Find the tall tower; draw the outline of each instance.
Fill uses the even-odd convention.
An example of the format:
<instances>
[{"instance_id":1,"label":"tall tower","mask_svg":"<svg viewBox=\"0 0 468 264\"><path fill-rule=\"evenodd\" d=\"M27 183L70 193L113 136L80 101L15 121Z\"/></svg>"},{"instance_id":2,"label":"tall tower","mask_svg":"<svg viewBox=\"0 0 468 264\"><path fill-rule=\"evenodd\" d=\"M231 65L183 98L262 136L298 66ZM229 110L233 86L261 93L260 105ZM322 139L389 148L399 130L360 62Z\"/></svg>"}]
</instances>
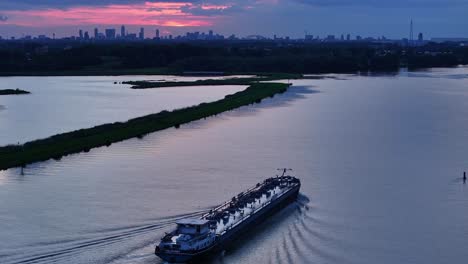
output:
<instances>
[{"instance_id":1,"label":"tall tower","mask_svg":"<svg viewBox=\"0 0 468 264\"><path fill-rule=\"evenodd\" d=\"M413 24L413 20L411 18L410 27L410 35L409 37L410 45L412 45L414 40Z\"/></svg>"}]
</instances>

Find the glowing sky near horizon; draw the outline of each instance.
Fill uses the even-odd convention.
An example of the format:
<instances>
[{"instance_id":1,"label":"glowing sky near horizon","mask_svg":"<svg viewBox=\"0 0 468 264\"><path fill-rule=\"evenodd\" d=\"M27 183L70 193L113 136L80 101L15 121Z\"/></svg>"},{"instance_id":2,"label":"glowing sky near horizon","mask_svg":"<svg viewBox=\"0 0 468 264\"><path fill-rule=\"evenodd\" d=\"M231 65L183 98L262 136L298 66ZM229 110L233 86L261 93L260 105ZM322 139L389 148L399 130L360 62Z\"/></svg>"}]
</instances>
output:
<instances>
[{"instance_id":1,"label":"glowing sky near horizon","mask_svg":"<svg viewBox=\"0 0 468 264\"><path fill-rule=\"evenodd\" d=\"M185 0L146 1L136 0L104 0L100 1L84 0L0 0L0 35L16 35L42 32L47 33L56 32L60 35L75 35L78 28L90 29L95 26L106 27L124 25L131 27L160 27L162 32L175 33L196 30L214 29L223 34L235 33L242 35L252 34L301 36L306 32L317 35L348 33L375 36L386 35L392 37L406 36L410 18L415 20L416 31L420 31L432 36L468 36L468 20L465 16L468 12L468 0L395 0L391 1L371 0L233 0L226 1L218 0L199 1Z\"/></svg>"},{"instance_id":2,"label":"glowing sky near horizon","mask_svg":"<svg viewBox=\"0 0 468 264\"><path fill-rule=\"evenodd\" d=\"M16 10L6 11L5 14L12 18L10 22L20 26L50 26L59 25L63 26L72 25L113 25L117 24L138 25L155 25L176 27L199 26L209 26L213 24L216 17L211 16L190 14L187 10L197 8L207 11L218 11L220 12L231 7L228 5L195 5L189 2L145 2L140 4L115 4L100 6L75 6L63 9L56 8L52 8L25 10Z\"/></svg>"}]
</instances>

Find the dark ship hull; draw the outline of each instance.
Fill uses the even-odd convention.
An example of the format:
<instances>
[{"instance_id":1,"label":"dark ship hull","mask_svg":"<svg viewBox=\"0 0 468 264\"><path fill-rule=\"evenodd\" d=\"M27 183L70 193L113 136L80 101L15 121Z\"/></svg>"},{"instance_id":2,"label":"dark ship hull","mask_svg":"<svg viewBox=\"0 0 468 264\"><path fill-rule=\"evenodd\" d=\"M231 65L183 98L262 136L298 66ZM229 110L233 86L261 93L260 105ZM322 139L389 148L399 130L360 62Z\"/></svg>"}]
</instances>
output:
<instances>
[{"instance_id":1,"label":"dark ship hull","mask_svg":"<svg viewBox=\"0 0 468 264\"><path fill-rule=\"evenodd\" d=\"M298 184L294 185L280 196L273 200L267 205L252 214L237 225L228 230L221 235L217 236L215 243L206 248L192 252L166 252L156 247L155 254L164 260L171 263L186 263L204 258L215 252L220 251L229 246L233 241L242 236L245 236L249 230L257 225L282 208L295 201L297 198L300 188L300 181Z\"/></svg>"}]
</instances>

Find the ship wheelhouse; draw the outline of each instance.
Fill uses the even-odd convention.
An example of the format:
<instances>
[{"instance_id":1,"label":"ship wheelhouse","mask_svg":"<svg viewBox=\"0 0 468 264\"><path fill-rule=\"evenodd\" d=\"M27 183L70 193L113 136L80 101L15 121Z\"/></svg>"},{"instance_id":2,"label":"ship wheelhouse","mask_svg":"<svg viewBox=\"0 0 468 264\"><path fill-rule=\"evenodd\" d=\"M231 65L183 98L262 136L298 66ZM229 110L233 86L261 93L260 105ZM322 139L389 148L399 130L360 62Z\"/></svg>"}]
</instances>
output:
<instances>
[{"instance_id":1,"label":"ship wheelhouse","mask_svg":"<svg viewBox=\"0 0 468 264\"><path fill-rule=\"evenodd\" d=\"M160 250L170 251L189 252L194 252L202 250L209 247L213 245L215 241L215 236L214 232L210 228L210 221L205 219L199 219L191 218L187 219L183 219L176 222L178 228L165 236L162 240L160 246L159 245Z\"/></svg>"},{"instance_id":2,"label":"ship wheelhouse","mask_svg":"<svg viewBox=\"0 0 468 264\"><path fill-rule=\"evenodd\" d=\"M176 222L177 226L177 232L181 234L194 235L200 235L207 234L210 230L209 225L210 221L204 219L200 219L191 218L187 219L183 219Z\"/></svg>"}]
</instances>

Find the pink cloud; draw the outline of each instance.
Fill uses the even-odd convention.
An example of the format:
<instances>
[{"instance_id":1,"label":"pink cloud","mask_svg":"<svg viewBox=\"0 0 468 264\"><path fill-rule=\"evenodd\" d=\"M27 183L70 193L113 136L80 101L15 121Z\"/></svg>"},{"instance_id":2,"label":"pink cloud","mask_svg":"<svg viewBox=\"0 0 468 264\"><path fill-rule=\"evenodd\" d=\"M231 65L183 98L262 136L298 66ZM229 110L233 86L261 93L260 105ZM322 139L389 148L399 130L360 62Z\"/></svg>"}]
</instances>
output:
<instances>
[{"instance_id":1,"label":"pink cloud","mask_svg":"<svg viewBox=\"0 0 468 264\"><path fill-rule=\"evenodd\" d=\"M212 26L219 16L195 15L188 12L184 12L184 8L194 6L194 4L187 2L146 2L142 4L113 5L99 6L79 6L62 9L51 8L49 9L25 10L12 10L4 12L9 18L9 24L33 27L56 26L85 25L113 25L117 24L136 25L146 25L176 27L193 26ZM226 5L201 5L205 9L222 9L230 7Z\"/></svg>"}]
</instances>

